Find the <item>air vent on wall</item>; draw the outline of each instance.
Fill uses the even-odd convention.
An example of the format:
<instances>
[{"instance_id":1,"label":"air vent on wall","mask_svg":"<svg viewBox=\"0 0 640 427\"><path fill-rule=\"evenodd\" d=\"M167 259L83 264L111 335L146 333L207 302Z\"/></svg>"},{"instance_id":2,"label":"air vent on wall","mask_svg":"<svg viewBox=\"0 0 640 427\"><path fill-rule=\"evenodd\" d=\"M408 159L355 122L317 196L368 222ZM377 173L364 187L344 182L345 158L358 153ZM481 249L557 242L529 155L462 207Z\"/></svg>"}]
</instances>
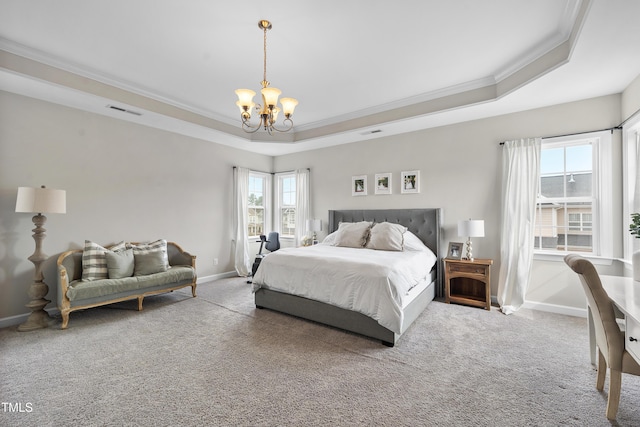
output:
<instances>
[{"instance_id":1,"label":"air vent on wall","mask_svg":"<svg viewBox=\"0 0 640 427\"><path fill-rule=\"evenodd\" d=\"M129 110L125 108L116 106L114 105L107 105L107 108L118 111L128 113L133 115L140 116L142 115L142 113L135 111Z\"/></svg>"}]
</instances>

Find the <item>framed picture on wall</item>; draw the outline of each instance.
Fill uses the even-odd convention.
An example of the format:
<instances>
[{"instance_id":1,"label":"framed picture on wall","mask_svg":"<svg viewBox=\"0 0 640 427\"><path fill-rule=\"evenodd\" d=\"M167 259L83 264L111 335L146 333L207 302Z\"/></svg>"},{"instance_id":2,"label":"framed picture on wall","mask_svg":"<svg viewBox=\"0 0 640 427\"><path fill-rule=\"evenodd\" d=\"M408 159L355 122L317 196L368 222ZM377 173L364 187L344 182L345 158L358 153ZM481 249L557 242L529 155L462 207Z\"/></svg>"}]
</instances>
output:
<instances>
[{"instance_id":1,"label":"framed picture on wall","mask_svg":"<svg viewBox=\"0 0 640 427\"><path fill-rule=\"evenodd\" d=\"M405 171L401 172L401 193L406 194L416 193L420 193L420 170L415 170L413 171Z\"/></svg>"},{"instance_id":2,"label":"framed picture on wall","mask_svg":"<svg viewBox=\"0 0 640 427\"><path fill-rule=\"evenodd\" d=\"M392 173L379 173L375 175L375 194L378 195L388 194L392 194Z\"/></svg>"},{"instance_id":3,"label":"framed picture on wall","mask_svg":"<svg viewBox=\"0 0 640 427\"><path fill-rule=\"evenodd\" d=\"M361 175L359 176L352 176L352 196L367 196L367 175Z\"/></svg>"},{"instance_id":4,"label":"framed picture on wall","mask_svg":"<svg viewBox=\"0 0 640 427\"><path fill-rule=\"evenodd\" d=\"M463 243L454 242L450 242L449 244L446 258L451 259L458 260L462 259L463 247Z\"/></svg>"}]
</instances>

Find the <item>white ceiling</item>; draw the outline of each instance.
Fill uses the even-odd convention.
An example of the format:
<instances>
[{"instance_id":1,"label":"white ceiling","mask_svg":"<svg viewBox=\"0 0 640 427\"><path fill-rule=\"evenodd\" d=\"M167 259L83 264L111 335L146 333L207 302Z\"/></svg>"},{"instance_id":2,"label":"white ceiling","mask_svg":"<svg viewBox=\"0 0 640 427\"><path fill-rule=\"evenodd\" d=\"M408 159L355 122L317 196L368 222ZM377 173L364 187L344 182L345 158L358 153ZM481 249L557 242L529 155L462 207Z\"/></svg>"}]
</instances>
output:
<instances>
[{"instance_id":1,"label":"white ceiling","mask_svg":"<svg viewBox=\"0 0 640 427\"><path fill-rule=\"evenodd\" d=\"M262 153L276 155L407 132L425 128L621 92L640 72L640 0L400 0L326 0L322 2L291 0L273 2L197 0L111 0L102 2L81 0L0 0L0 89ZM262 133L248 135L239 130L239 117L234 90L243 87L259 91L262 74L262 32L256 25L261 18L271 20L274 28L268 32L267 78L273 86L300 101L293 118L296 132L272 136ZM107 109L110 104L143 113L138 116Z\"/></svg>"}]
</instances>

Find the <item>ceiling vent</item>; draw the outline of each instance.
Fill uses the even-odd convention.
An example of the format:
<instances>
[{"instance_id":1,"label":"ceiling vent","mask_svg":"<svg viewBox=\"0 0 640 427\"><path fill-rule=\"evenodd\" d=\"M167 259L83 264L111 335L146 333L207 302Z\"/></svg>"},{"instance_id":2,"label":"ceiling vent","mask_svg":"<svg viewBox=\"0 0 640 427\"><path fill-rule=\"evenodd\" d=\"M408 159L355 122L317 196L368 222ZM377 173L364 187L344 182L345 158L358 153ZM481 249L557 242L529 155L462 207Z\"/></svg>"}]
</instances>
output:
<instances>
[{"instance_id":1,"label":"ceiling vent","mask_svg":"<svg viewBox=\"0 0 640 427\"><path fill-rule=\"evenodd\" d=\"M142 115L142 113L135 111L126 109L126 108L121 107L113 105L107 105L107 108L118 111L128 113L133 115L140 116Z\"/></svg>"},{"instance_id":2,"label":"ceiling vent","mask_svg":"<svg viewBox=\"0 0 640 427\"><path fill-rule=\"evenodd\" d=\"M372 130L366 131L361 133L361 135L369 135L379 133L383 132L382 131L381 129L374 129L376 130Z\"/></svg>"}]
</instances>

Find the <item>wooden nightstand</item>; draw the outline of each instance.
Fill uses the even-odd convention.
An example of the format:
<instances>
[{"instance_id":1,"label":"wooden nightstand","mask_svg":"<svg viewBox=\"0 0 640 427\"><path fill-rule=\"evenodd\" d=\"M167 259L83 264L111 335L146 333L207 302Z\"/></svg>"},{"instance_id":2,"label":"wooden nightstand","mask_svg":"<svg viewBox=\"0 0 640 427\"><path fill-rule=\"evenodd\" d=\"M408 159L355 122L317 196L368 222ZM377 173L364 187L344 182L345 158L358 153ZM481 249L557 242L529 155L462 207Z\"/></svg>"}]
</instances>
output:
<instances>
[{"instance_id":1,"label":"wooden nightstand","mask_svg":"<svg viewBox=\"0 0 640 427\"><path fill-rule=\"evenodd\" d=\"M462 260L444 259L445 271L445 303L451 303L451 302L481 307L490 310L491 306L490 283L490 270L493 263L493 259L476 259L472 261L466 260Z\"/></svg>"}]
</instances>

